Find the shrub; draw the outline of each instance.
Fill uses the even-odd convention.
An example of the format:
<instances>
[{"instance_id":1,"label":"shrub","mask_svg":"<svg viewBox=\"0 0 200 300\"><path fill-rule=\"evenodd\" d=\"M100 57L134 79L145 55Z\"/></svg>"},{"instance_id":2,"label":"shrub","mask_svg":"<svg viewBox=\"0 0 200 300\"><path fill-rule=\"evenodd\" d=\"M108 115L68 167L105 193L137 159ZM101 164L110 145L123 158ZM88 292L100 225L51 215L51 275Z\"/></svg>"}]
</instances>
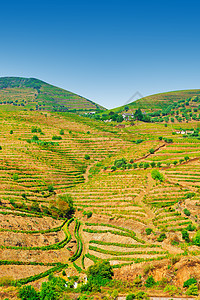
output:
<instances>
[{"instance_id":1,"label":"shrub","mask_svg":"<svg viewBox=\"0 0 200 300\"><path fill-rule=\"evenodd\" d=\"M131 300L135 299L135 294L130 294L126 296L126 300Z\"/></svg>"},{"instance_id":2,"label":"shrub","mask_svg":"<svg viewBox=\"0 0 200 300\"><path fill-rule=\"evenodd\" d=\"M180 293L180 289L177 287L173 285L168 285L164 288L164 292L168 292L170 296L172 296L178 293Z\"/></svg>"},{"instance_id":3,"label":"shrub","mask_svg":"<svg viewBox=\"0 0 200 300\"><path fill-rule=\"evenodd\" d=\"M191 213L190 212L187 208L184 209L184 213L186 216L190 216Z\"/></svg>"},{"instance_id":4,"label":"shrub","mask_svg":"<svg viewBox=\"0 0 200 300\"><path fill-rule=\"evenodd\" d=\"M183 287L188 287L192 285L193 284L197 284L197 280L195 278L191 278L187 280L186 280L183 285Z\"/></svg>"},{"instance_id":5,"label":"shrub","mask_svg":"<svg viewBox=\"0 0 200 300\"><path fill-rule=\"evenodd\" d=\"M134 286L139 287L143 286L142 285L142 281L141 276L138 276L133 280Z\"/></svg>"},{"instance_id":6,"label":"shrub","mask_svg":"<svg viewBox=\"0 0 200 300\"><path fill-rule=\"evenodd\" d=\"M34 135L32 138L33 141L38 141L39 139L37 135Z\"/></svg>"},{"instance_id":7,"label":"shrub","mask_svg":"<svg viewBox=\"0 0 200 300\"><path fill-rule=\"evenodd\" d=\"M114 274L111 267L109 262L108 261L104 261L102 262L98 262L95 264L89 267L87 272L88 278L88 283L92 284L97 287L104 286L112 279L112 277Z\"/></svg>"},{"instance_id":8,"label":"shrub","mask_svg":"<svg viewBox=\"0 0 200 300\"><path fill-rule=\"evenodd\" d=\"M31 210L33 211L40 212L41 211L39 205L39 203L37 202L33 202L31 206Z\"/></svg>"},{"instance_id":9,"label":"shrub","mask_svg":"<svg viewBox=\"0 0 200 300\"><path fill-rule=\"evenodd\" d=\"M190 224L186 227L186 230L191 231L195 231L196 229L196 227L194 225Z\"/></svg>"},{"instance_id":10,"label":"shrub","mask_svg":"<svg viewBox=\"0 0 200 300\"><path fill-rule=\"evenodd\" d=\"M13 134L13 130L10 130L10 134Z\"/></svg>"},{"instance_id":11,"label":"shrub","mask_svg":"<svg viewBox=\"0 0 200 300\"><path fill-rule=\"evenodd\" d=\"M138 166L140 167L138 168L143 168L143 162L140 162Z\"/></svg>"},{"instance_id":12,"label":"shrub","mask_svg":"<svg viewBox=\"0 0 200 300\"><path fill-rule=\"evenodd\" d=\"M152 148L149 150L150 154L154 154L155 150Z\"/></svg>"},{"instance_id":13,"label":"shrub","mask_svg":"<svg viewBox=\"0 0 200 300\"><path fill-rule=\"evenodd\" d=\"M149 167L149 163L145 162L144 165L144 169L147 169Z\"/></svg>"},{"instance_id":14,"label":"shrub","mask_svg":"<svg viewBox=\"0 0 200 300\"><path fill-rule=\"evenodd\" d=\"M182 237L186 242L190 242L188 231L184 229L183 231L182 229Z\"/></svg>"},{"instance_id":15,"label":"shrub","mask_svg":"<svg viewBox=\"0 0 200 300\"><path fill-rule=\"evenodd\" d=\"M53 135L52 140L62 140L62 137L60 136L54 136Z\"/></svg>"},{"instance_id":16,"label":"shrub","mask_svg":"<svg viewBox=\"0 0 200 300\"><path fill-rule=\"evenodd\" d=\"M153 230L150 228L146 228L145 230L147 235L150 235L151 234Z\"/></svg>"},{"instance_id":17,"label":"shrub","mask_svg":"<svg viewBox=\"0 0 200 300\"><path fill-rule=\"evenodd\" d=\"M90 157L87 153L84 158L86 159L84 160L90 160Z\"/></svg>"},{"instance_id":18,"label":"shrub","mask_svg":"<svg viewBox=\"0 0 200 300\"><path fill-rule=\"evenodd\" d=\"M189 156L185 156L184 159L186 161L190 160L189 159Z\"/></svg>"},{"instance_id":19,"label":"shrub","mask_svg":"<svg viewBox=\"0 0 200 300\"><path fill-rule=\"evenodd\" d=\"M193 284L191 285L190 285L186 292L186 295L192 295L197 296L198 294L198 289L197 284Z\"/></svg>"},{"instance_id":20,"label":"shrub","mask_svg":"<svg viewBox=\"0 0 200 300\"><path fill-rule=\"evenodd\" d=\"M32 134L33 133L38 133L36 132L41 133L42 133L42 132L41 128L35 127L33 126L31 129Z\"/></svg>"},{"instance_id":21,"label":"shrub","mask_svg":"<svg viewBox=\"0 0 200 300\"><path fill-rule=\"evenodd\" d=\"M52 275L50 276L49 277L49 281L47 282L43 282L42 285L40 293L40 299L43 300L53 300L60 299L60 297L64 290L66 289L65 284L66 283L64 279L59 277L55 277Z\"/></svg>"},{"instance_id":22,"label":"shrub","mask_svg":"<svg viewBox=\"0 0 200 300\"><path fill-rule=\"evenodd\" d=\"M125 167L127 163L126 159L122 158L123 159L119 159L115 160L114 165L115 166L117 167L115 168L124 168Z\"/></svg>"},{"instance_id":23,"label":"shrub","mask_svg":"<svg viewBox=\"0 0 200 300\"><path fill-rule=\"evenodd\" d=\"M159 140L162 140L163 139L162 136L159 136Z\"/></svg>"},{"instance_id":24,"label":"shrub","mask_svg":"<svg viewBox=\"0 0 200 300\"><path fill-rule=\"evenodd\" d=\"M155 169L151 171L151 175L154 180L159 180L160 182L164 181L164 177L163 176L158 170Z\"/></svg>"},{"instance_id":25,"label":"shrub","mask_svg":"<svg viewBox=\"0 0 200 300\"><path fill-rule=\"evenodd\" d=\"M164 233L160 234L160 235L157 239L158 242L163 242L163 240L167 238L165 233Z\"/></svg>"},{"instance_id":26,"label":"shrub","mask_svg":"<svg viewBox=\"0 0 200 300\"><path fill-rule=\"evenodd\" d=\"M54 192L54 188L52 184L50 184L49 186L48 184L48 189L49 193L53 193Z\"/></svg>"},{"instance_id":27,"label":"shrub","mask_svg":"<svg viewBox=\"0 0 200 300\"><path fill-rule=\"evenodd\" d=\"M0 146L0 150L2 150L2 146Z\"/></svg>"},{"instance_id":28,"label":"shrub","mask_svg":"<svg viewBox=\"0 0 200 300\"><path fill-rule=\"evenodd\" d=\"M156 283L153 277L154 276L149 276L146 281L145 286L147 287L151 287L155 285Z\"/></svg>"},{"instance_id":29,"label":"shrub","mask_svg":"<svg viewBox=\"0 0 200 300\"><path fill-rule=\"evenodd\" d=\"M22 193L22 197L23 199L27 199L27 198L25 193Z\"/></svg>"},{"instance_id":30,"label":"shrub","mask_svg":"<svg viewBox=\"0 0 200 300\"><path fill-rule=\"evenodd\" d=\"M38 300L40 299L39 295L32 286L28 285L29 286L25 286L21 288L20 287L19 293L19 297L23 300ZM52 299L51 297L50 299Z\"/></svg>"},{"instance_id":31,"label":"shrub","mask_svg":"<svg viewBox=\"0 0 200 300\"><path fill-rule=\"evenodd\" d=\"M65 195L59 195L57 199L56 200L56 207L58 208L58 212L60 217L69 218L67 219L71 218L75 211L72 196L68 194L63 194Z\"/></svg>"},{"instance_id":32,"label":"shrub","mask_svg":"<svg viewBox=\"0 0 200 300\"><path fill-rule=\"evenodd\" d=\"M136 169L137 167L137 163L133 163L133 168Z\"/></svg>"},{"instance_id":33,"label":"shrub","mask_svg":"<svg viewBox=\"0 0 200 300\"><path fill-rule=\"evenodd\" d=\"M198 230L193 239L193 243L198 246L200 246L200 230Z\"/></svg>"},{"instance_id":34,"label":"shrub","mask_svg":"<svg viewBox=\"0 0 200 300\"><path fill-rule=\"evenodd\" d=\"M0 278L0 286L7 286L11 285L14 279L12 278L14 277L10 277L4 276Z\"/></svg>"},{"instance_id":35,"label":"shrub","mask_svg":"<svg viewBox=\"0 0 200 300\"><path fill-rule=\"evenodd\" d=\"M92 212L90 211L84 211L83 213L84 217L86 214L87 218L93 217L92 216Z\"/></svg>"},{"instance_id":36,"label":"shrub","mask_svg":"<svg viewBox=\"0 0 200 300\"><path fill-rule=\"evenodd\" d=\"M194 192L190 192L186 194L185 196L186 200L188 198L192 199L191 198L195 196L195 193Z\"/></svg>"},{"instance_id":37,"label":"shrub","mask_svg":"<svg viewBox=\"0 0 200 300\"><path fill-rule=\"evenodd\" d=\"M62 128L60 131L60 135L64 135L64 130Z\"/></svg>"},{"instance_id":38,"label":"shrub","mask_svg":"<svg viewBox=\"0 0 200 300\"><path fill-rule=\"evenodd\" d=\"M166 138L163 140L167 143L172 143L174 141L170 138Z\"/></svg>"},{"instance_id":39,"label":"shrub","mask_svg":"<svg viewBox=\"0 0 200 300\"><path fill-rule=\"evenodd\" d=\"M140 291L138 292L137 293L135 298L139 300L145 299L149 299L147 295L148 294L142 291Z\"/></svg>"},{"instance_id":40,"label":"shrub","mask_svg":"<svg viewBox=\"0 0 200 300\"><path fill-rule=\"evenodd\" d=\"M13 177L13 180L17 181L19 178L18 174L13 174L12 179Z\"/></svg>"},{"instance_id":41,"label":"shrub","mask_svg":"<svg viewBox=\"0 0 200 300\"><path fill-rule=\"evenodd\" d=\"M116 171L117 167L116 169L116 166L112 166L111 169L112 171Z\"/></svg>"},{"instance_id":42,"label":"shrub","mask_svg":"<svg viewBox=\"0 0 200 300\"><path fill-rule=\"evenodd\" d=\"M155 162L151 162L150 164L152 168L154 168L156 164Z\"/></svg>"}]
</instances>

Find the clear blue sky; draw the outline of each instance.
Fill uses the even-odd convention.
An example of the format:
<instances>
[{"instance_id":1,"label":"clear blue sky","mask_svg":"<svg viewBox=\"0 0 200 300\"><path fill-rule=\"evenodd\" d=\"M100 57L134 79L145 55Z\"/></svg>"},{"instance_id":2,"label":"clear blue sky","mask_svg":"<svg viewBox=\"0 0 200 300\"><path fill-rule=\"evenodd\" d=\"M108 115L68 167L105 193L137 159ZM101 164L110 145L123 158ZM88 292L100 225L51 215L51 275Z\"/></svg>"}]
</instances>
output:
<instances>
[{"instance_id":1,"label":"clear blue sky","mask_svg":"<svg viewBox=\"0 0 200 300\"><path fill-rule=\"evenodd\" d=\"M200 5L198 1L158 0L84 0L58 0L50 1L36 0L16 1L11 0L1 2L0 17L1 32L0 37L0 76L13 76L34 77L84 96L108 108L116 107L124 104L137 91L144 95L173 90L196 88L200 88L200 24L199 17Z\"/></svg>"}]
</instances>

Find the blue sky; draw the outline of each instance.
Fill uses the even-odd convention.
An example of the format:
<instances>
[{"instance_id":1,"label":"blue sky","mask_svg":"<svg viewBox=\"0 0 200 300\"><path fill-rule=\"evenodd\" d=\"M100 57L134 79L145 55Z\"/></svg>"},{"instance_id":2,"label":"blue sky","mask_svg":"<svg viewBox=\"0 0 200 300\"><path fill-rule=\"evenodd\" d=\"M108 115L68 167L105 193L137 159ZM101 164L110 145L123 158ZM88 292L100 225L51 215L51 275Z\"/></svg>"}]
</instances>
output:
<instances>
[{"instance_id":1,"label":"blue sky","mask_svg":"<svg viewBox=\"0 0 200 300\"><path fill-rule=\"evenodd\" d=\"M39 0L1 2L0 17L1 32L0 37L0 76L11 76L34 77L84 96L108 108L116 107L125 104L134 93L138 91L145 96L155 93L173 90L200 88L200 30L199 13L200 5L198 1L160 0L144 0L139 1L131 0L67 0L47 1Z\"/></svg>"}]
</instances>

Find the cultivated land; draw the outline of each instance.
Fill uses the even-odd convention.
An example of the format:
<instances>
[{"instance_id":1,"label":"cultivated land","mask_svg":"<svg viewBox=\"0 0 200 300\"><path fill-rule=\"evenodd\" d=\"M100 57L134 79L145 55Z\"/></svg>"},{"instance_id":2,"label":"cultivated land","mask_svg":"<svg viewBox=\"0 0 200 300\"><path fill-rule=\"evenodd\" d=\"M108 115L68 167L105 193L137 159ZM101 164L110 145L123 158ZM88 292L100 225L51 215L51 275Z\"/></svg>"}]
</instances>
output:
<instances>
[{"instance_id":1,"label":"cultivated land","mask_svg":"<svg viewBox=\"0 0 200 300\"><path fill-rule=\"evenodd\" d=\"M11 105L13 110L17 110L21 109L25 110L48 111L80 111L78 112L105 110L104 108L97 104L85 98L71 92L65 90L46 83L40 80L32 78L10 77L2 77L0 80L0 105L4 107L5 110L9 109L10 111Z\"/></svg>"},{"instance_id":2,"label":"cultivated land","mask_svg":"<svg viewBox=\"0 0 200 300\"><path fill-rule=\"evenodd\" d=\"M31 111L5 109L2 104L0 108L0 241L0 283L6 281L12 285L30 283L38 288L51 272L58 274L67 279L62 270L70 276L84 273L89 266L102 259L109 261L113 268L116 282L126 281L120 288L126 292L132 285L136 277L141 275L143 283L151 274L156 281L162 282L157 290L149 290L150 294L158 294L167 285L177 286L176 294L184 292L183 283L192 276L200 281L200 248L192 242L199 228L200 198L200 140L198 135L181 134L174 132L181 127L176 123L145 123L140 121L126 122L124 128L117 128L115 122L106 123L67 112L53 112ZM56 202L60 195L67 195L72 197L76 209L74 217L66 217L60 213L63 207L58 207ZM5 287L5 283L0 293L0 299L16 295L16 287ZM194 120L180 124L183 130L198 131L199 122ZM152 170L157 170L161 179L156 179L152 174ZM187 240L182 232L187 232L189 236Z\"/></svg>"}]
</instances>

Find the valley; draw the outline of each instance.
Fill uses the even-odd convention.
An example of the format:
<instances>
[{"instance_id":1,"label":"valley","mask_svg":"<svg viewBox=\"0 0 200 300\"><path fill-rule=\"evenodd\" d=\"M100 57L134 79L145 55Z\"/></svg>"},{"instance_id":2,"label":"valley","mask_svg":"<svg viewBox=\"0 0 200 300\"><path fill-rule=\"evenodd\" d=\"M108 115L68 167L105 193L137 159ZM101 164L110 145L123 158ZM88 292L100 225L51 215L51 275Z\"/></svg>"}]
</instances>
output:
<instances>
[{"instance_id":1,"label":"valley","mask_svg":"<svg viewBox=\"0 0 200 300\"><path fill-rule=\"evenodd\" d=\"M0 106L0 261L0 296L2 300L7 296L15 298L19 285L32 284L37 290L50 274L59 275L67 281L68 277L77 276L84 277L89 267L103 261L109 262L114 273L114 289L119 285L122 292L127 293L128 288L138 287L135 282L140 277L141 281L139 287L144 290L144 284L151 275L159 285L147 291L150 296L164 291L164 295L170 295L169 285L174 286L174 296L185 294L184 282L193 277L199 282L200 278L199 218L200 214L200 156L199 121L194 119L182 122L146 122L135 119L134 123L123 120L124 127L119 127L116 121L106 122L89 117L84 114L77 114L66 111L45 111L20 108L13 111L13 104L5 108L4 104ZM176 134L178 130L193 132L188 134ZM0 97L9 92L4 90ZM16 100L16 94L11 93Z\"/></svg>"}]
</instances>

